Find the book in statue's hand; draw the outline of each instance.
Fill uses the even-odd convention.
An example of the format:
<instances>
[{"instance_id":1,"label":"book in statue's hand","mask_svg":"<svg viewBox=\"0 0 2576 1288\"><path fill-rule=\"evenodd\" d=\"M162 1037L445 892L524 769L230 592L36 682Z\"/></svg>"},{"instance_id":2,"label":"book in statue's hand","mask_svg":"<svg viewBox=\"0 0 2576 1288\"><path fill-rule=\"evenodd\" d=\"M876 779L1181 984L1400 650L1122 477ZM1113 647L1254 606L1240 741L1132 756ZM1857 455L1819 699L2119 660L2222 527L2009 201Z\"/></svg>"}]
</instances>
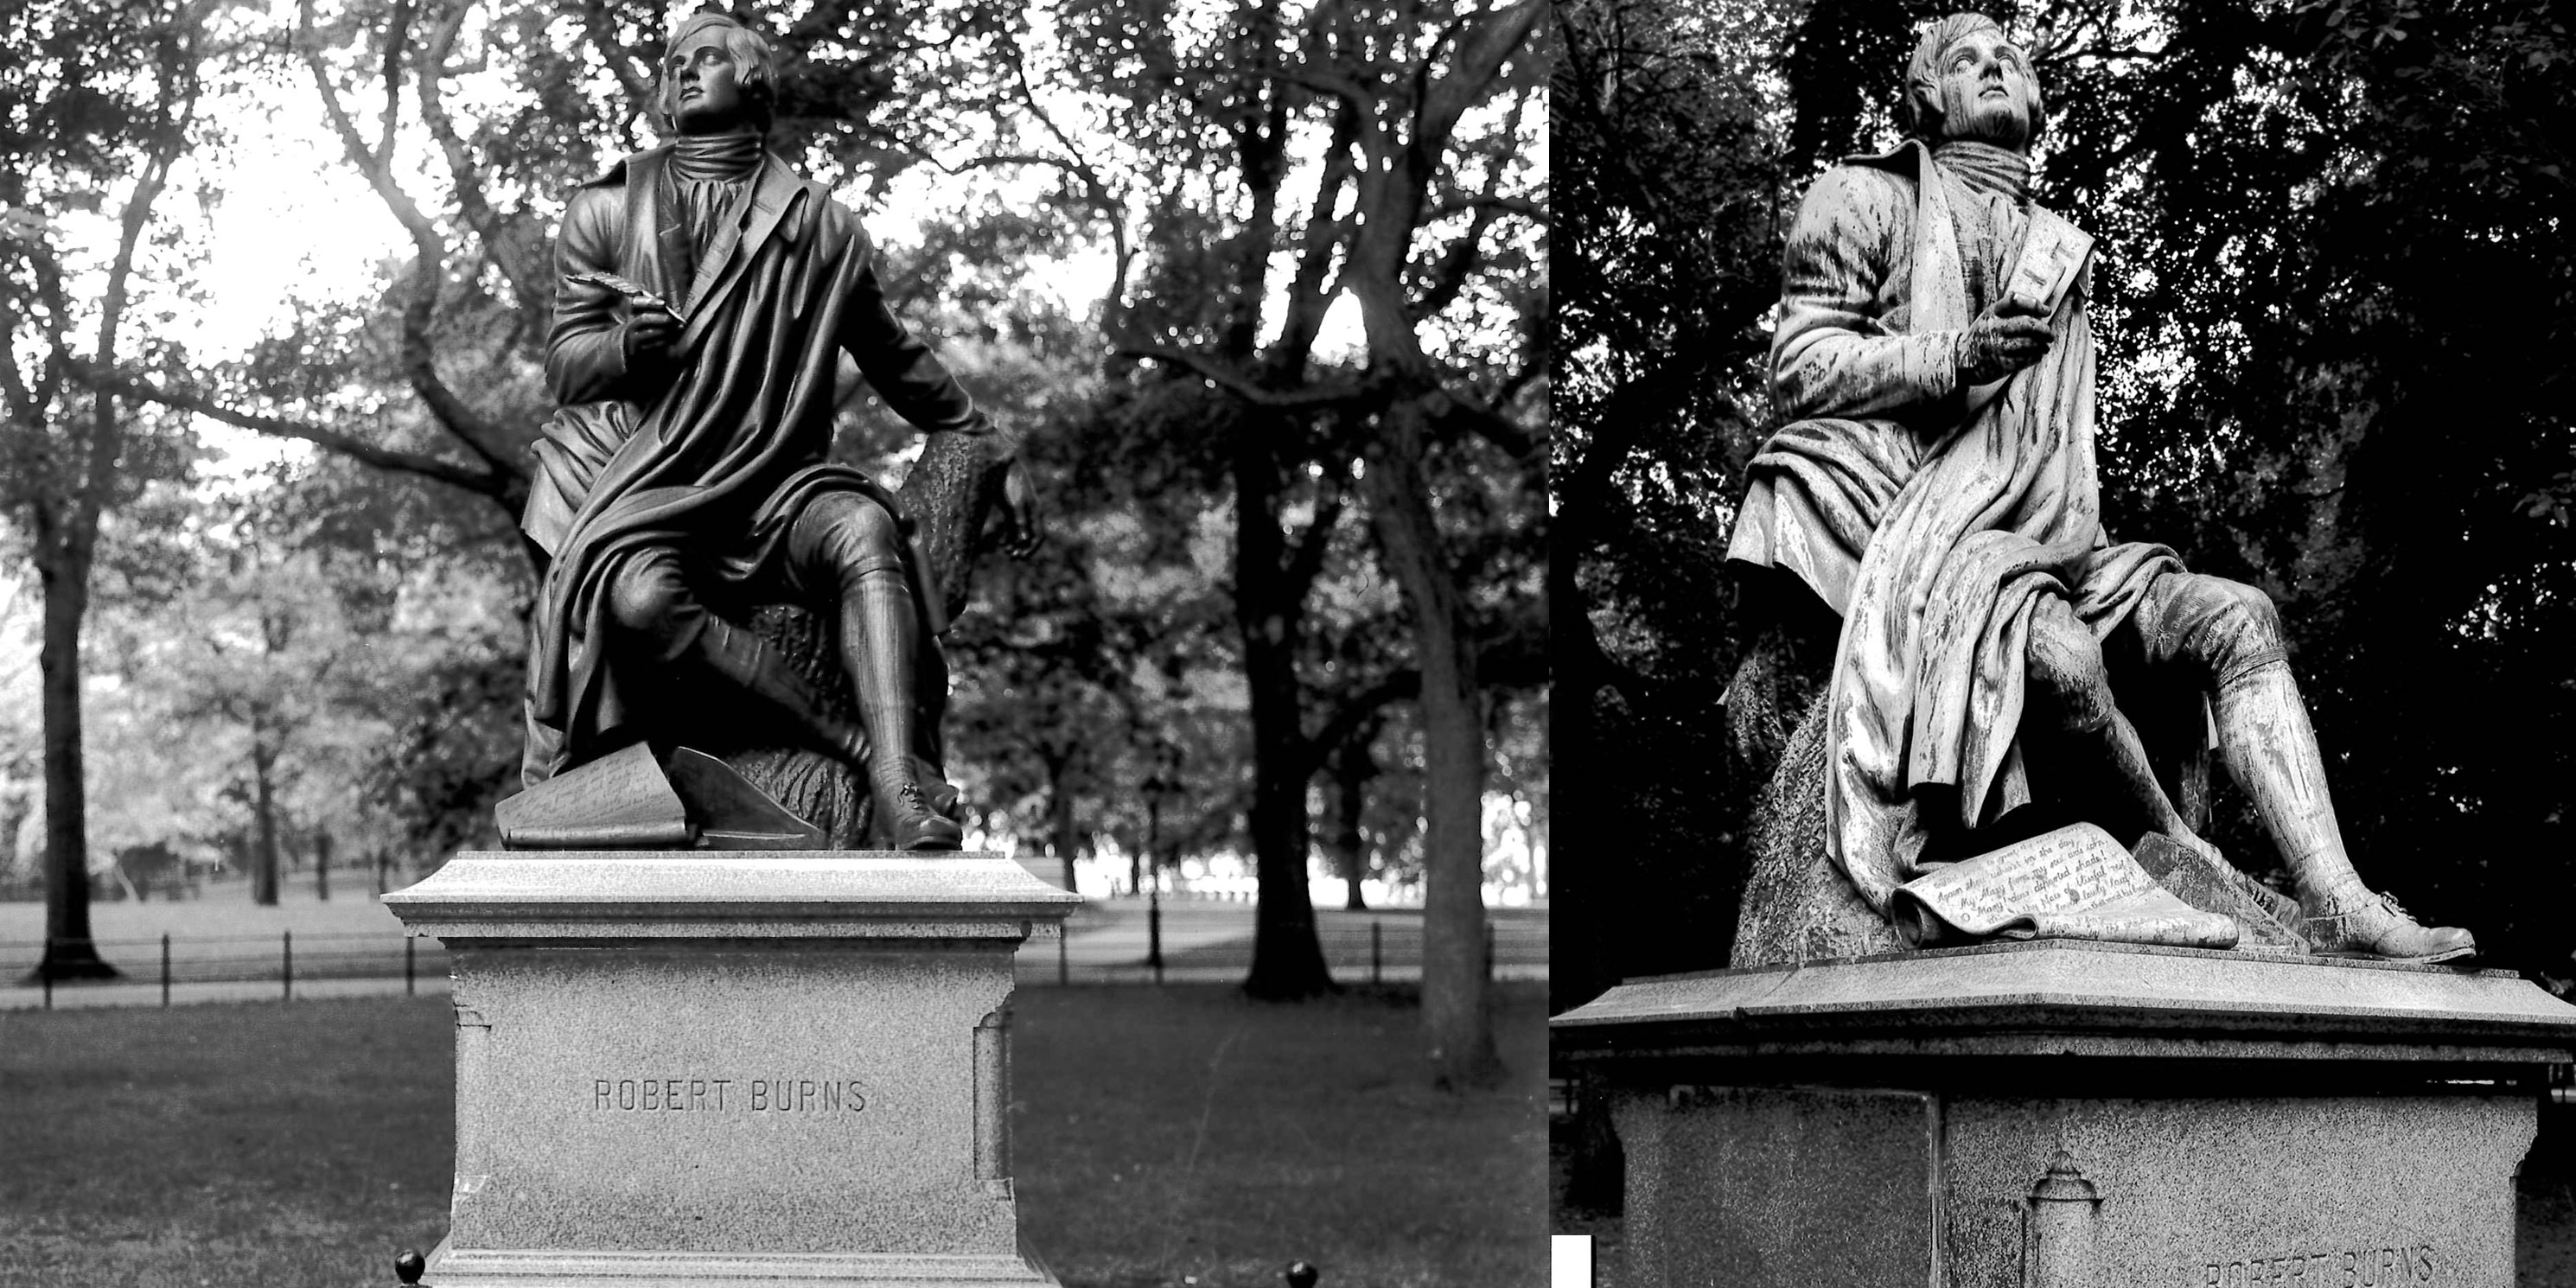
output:
<instances>
[{"instance_id":1,"label":"book in statue's hand","mask_svg":"<svg viewBox=\"0 0 2576 1288\"><path fill-rule=\"evenodd\" d=\"M1998 312L2048 318L2054 314L2091 256L2093 237L2054 215L2035 214L2031 219L2022 249L2009 278Z\"/></svg>"}]
</instances>

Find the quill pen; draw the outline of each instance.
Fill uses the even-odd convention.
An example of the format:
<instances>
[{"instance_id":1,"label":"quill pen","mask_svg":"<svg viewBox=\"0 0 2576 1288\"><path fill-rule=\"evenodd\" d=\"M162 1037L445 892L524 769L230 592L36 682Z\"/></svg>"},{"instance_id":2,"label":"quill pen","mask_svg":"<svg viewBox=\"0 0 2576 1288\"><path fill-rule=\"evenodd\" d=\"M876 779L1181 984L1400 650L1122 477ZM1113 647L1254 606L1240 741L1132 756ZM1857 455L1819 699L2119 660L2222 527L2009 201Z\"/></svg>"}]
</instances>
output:
<instances>
[{"instance_id":1,"label":"quill pen","mask_svg":"<svg viewBox=\"0 0 2576 1288\"><path fill-rule=\"evenodd\" d=\"M676 317L681 317L679 309L647 287L619 275L604 271L586 271L569 275L573 281L605 287L627 298L635 307L658 307Z\"/></svg>"}]
</instances>

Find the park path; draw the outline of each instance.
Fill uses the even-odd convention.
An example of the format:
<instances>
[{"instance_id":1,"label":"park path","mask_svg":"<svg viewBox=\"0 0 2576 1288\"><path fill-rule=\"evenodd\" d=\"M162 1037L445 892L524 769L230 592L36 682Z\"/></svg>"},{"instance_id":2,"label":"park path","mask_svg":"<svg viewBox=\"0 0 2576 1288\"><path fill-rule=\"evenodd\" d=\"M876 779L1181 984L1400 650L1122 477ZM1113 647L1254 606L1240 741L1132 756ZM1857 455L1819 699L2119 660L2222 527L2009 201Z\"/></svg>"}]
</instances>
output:
<instances>
[{"instance_id":1,"label":"park path","mask_svg":"<svg viewBox=\"0 0 2576 1288\"><path fill-rule=\"evenodd\" d=\"M401 923L363 885L339 890L326 902L300 881L276 907L252 905L244 882L208 883L203 898L173 902L104 902L92 906L93 933L106 957L128 973L131 983L55 986L51 1003L57 1007L160 1005L161 935L170 935L171 1003L284 999L289 992L281 971L290 952L296 969L291 992L296 998L445 991L447 961L433 939L414 942L408 981ZM1156 982L1147 961L1153 919L1146 900L1122 896L1089 901L1070 918L1065 937L1034 939L1019 953L1018 976L1029 985ZM1240 981L1249 964L1254 928L1251 902L1176 896L1160 904L1164 982L1228 983ZM1317 908L1318 936L1335 979L1345 985L1418 980L1421 943L1420 908L1357 911ZM44 911L40 902L0 902L0 1010L40 1008L47 1003L41 987L22 984L41 956ZM1547 914L1544 907L1490 909L1496 978L1545 979L1547 970Z\"/></svg>"}]
</instances>

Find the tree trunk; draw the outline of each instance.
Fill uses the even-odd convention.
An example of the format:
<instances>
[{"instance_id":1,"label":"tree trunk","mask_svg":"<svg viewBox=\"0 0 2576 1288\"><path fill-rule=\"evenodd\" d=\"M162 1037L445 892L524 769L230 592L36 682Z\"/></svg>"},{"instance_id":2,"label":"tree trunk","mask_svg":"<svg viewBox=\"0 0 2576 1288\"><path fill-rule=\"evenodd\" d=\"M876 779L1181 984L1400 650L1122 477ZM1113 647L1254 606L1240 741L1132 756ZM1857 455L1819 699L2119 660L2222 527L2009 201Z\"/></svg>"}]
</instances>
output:
<instances>
[{"instance_id":1,"label":"tree trunk","mask_svg":"<svg viewBox=\"0 0 2576 1288\"><path fill-rule=\"evenodd\" d=\"M313 849L316 868L316 892L318 901L328 901L330 896L329 887L329 876L333 855L333 840L327 831L316 832L313 838Z\"/></svg>"},{"instance_id":2,"label":"tree trunk","mask_svg":"<svg viewBox=\"0 0 2576 1288\"><path fill-rule=\"evenodd\" d=\"M1451 1090L1498 1085L1503 1072L1492 1038L1484 953L1486 920L1481 894L1482 860L1481 810L1484 773L1484 725L1464 602L1443 559L1421 464L1424 448L1421 405L1409 400L1390 409L1382 424L1383 452L1373 453L1365 477L1374 525L1413 619L1424 729L1426 890L1422 978L1424 1019L1435 1086Z\"/></svg>"},{"instance_id":3,"label":"tree trunk","mask_svg":"<svg viewBox=\"0 0 2576 1288\"><path fill-rule=\"evenodd\" d=\"M1368 748L1370 737L1356 736L1337 751L1328 766L1334 786L1333 840L1330 847L1339 861L1346 882L1346 911L1363 911L1366 907L1362 885L1367 873L1369 856L1362 821L1366 800L1366 783L1378 772Z\"/></svg>"},{"instance_id":4,"label":"tree trunk","mask_svg":"<svg viewBox=\"0 0 2576 1288\"><path fill-rule=\"evenodd\" d=\"M980 552L982 530L1001 497L1005 475L1017 445L999 436L974 436L943 432L926 435L922 452L904 479L896 497L935 584L924 591L937 597L940 621L953 620L966 606L973 563Z\"/></svg>"},{"instance_id":5,"label":"tree trunk","mask_svg":"<svg viewBox=\"0 0 2576 1288\"><path fill-rule=\"evenodd\" d=\"M276 832L272 775L274 752L269 743L266 722L256 711L251 721L253 770L254 846L252 858L254 904L276 907L280 900L280 872L278 838Z\"/></svg>"},{"instance_id":6,"label":"tree trunk","mask_svg":"<svg viewBox=\"0 0 2576 1288\"><path fill-rule=\"evenodd\" d=\"M1305 788L1310 773L1295 664L1304 586L1290 584L1283 571L1284 542L1277 520L1279 469L1267 450L1249 435L1234 457L1236 613L1243 640L1254 749L1253 798L1246 818L1255 853L1258 890L1253 960L1243 988L1250 996L1270 1000L1302 999L1330 991L1334 985L1320 949L1306 874L1308 841Z\"/></svg>"},{"instance_id":7,"label":"tree trunk","mask_svg":"<svg viewBox=\"0 0 2576 1288\"><path fill-rule=\"evenodd\" d=\"M1593 632L1575 572L1590 531L1575 527L1584 508L1571 501L1562 503L1547 554L1546 587L1555 682L1548 704L1549 805L1566 801L1578 813L1608 814L1607 785L1599 770L1597 703L1601 679ZM1602 915L1609 847L1587 847L1579 832L1570 845L1547 829L1550 912L1550 1014L1558 1014L1596 998L1619 981L1609 957L1610 931Z\"/></svg>"},{"instance_id":8,"label":"tree trunk","mask_svg":"<svg viewBox=\"0 0 2576 1288\"><path fill-rule=\"evenodd\" d=\"M1078 842L1075 802L1069 783L1069 756L1061 758L1050 756L1047 761L1049 778L1049 815L1052 846L1062 865L1065 889L1070 892L1078 890L1075 864Z\"/></svg>"},{"instance_id":9,"label":"tree trunk","mask_svg":"<svg viewBox=\"0 0 2576 1288\"><path fill-rule=\"evenodd\" d=\"M81 629L86 607L87 568L66 566L81 561L40 534L38 559L45 600L40 662L46 807L46 945L35 979L71 980L116 978L121 973L98 956L91 929L81 701Z\"/></svg>"}]
</instances>

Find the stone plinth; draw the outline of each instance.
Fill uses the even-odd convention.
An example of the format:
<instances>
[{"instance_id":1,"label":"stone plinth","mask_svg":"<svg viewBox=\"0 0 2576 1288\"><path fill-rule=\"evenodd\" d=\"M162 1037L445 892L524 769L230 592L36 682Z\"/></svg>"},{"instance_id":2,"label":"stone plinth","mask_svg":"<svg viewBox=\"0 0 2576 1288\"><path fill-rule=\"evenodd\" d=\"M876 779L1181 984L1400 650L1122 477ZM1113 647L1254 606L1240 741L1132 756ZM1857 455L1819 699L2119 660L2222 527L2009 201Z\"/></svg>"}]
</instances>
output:
<instances>
[{"instance_id":1,"label":"stone plinth","mask_svg":"<svg viewBox=\"0 0 2576 1288\"><path fill-rule=\"evenodd\" d=\"M1553 1022L1559 1052L1608 1082L1626 1160L1629 1285L1936 1285L1952 1288L2213 1288L2513 1284L2515 1173L2532 1140L2546 1067L2576 1049L2576 1010L2509 972L2070 942L2035 942L1725 971L1628 983Z\"/></svg>"},{"instance_id":2,"label":"stone plinth","mask_svg":"<svg viewBox=\"0 0 2576 1288\"><path fill-rule=\"evenodd\" d=\"M1008 1013L1015 950L1037 928L1057 929L1079 899L1039 882L1007 858L838 852L585 851L460 854L428 880L384 899L413 933L441 938L451 957L457 1028L457 1160L449 1236L431 1257L425 1281L441 1288L546 1285L1039 1285L1053 1281L1019 1246L1008 1158Z\"/></svg>"}]
</instances>

